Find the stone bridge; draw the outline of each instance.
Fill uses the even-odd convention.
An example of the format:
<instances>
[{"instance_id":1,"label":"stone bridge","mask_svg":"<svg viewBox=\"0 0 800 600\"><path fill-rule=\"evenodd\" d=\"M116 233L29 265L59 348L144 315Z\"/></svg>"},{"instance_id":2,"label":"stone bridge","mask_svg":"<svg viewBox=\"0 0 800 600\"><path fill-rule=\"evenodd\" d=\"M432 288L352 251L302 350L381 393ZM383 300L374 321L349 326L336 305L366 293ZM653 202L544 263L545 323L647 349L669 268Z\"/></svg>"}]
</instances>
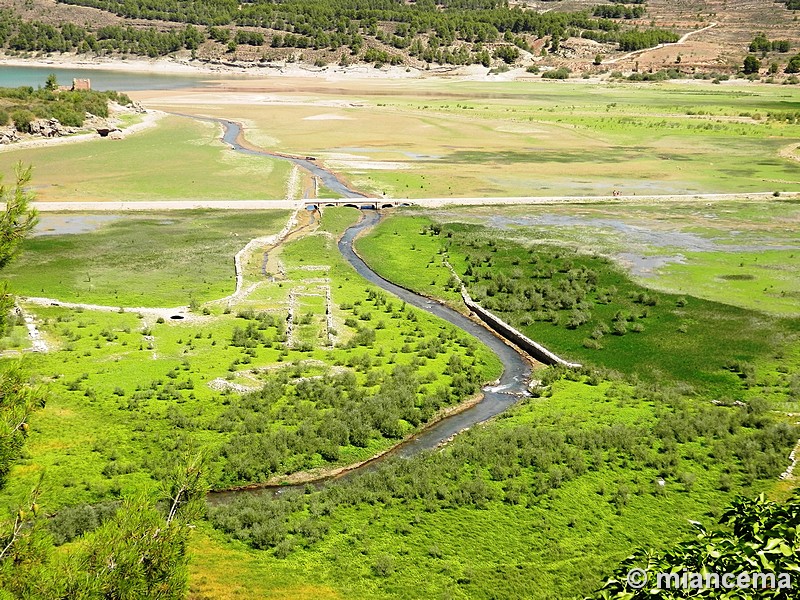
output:
<instances>
[{"instance_id":1,"label":"stone bridge","mask_svg":"<svg viewBox=\"0 0 800 600\"><path fill-rule=\"evenodd\" d=\"M317 199L304 201L304 205L307 210L316 210L320 208L327 207L343 206L361 209L371 209L375 210L403 206L409 206L413 203L405 200L401 201L384 199L368 198L349 198L347 199Z\"/></svg>"}]
</instances>

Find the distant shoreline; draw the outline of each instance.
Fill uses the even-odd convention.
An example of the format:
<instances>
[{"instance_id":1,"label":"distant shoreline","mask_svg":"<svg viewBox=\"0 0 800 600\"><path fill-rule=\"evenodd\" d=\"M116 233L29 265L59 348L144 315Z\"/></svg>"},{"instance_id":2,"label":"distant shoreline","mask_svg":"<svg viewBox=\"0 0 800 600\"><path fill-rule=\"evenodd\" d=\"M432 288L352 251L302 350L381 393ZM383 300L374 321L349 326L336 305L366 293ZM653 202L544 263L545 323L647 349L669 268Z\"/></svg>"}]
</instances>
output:
<instances>
[{"instance_id":1,"label":"distant shoreline","mask_svg":"<svg viewBox=\"0 0 800 600\"><path fill-rule=\"evenodd\" d=\"M628 82L611 80L606 76L584 78L575 76L565 80L542 79L529 73L522 67L511 68L507 71L498 73L480 65L458 66L437 66L426 70L407 66L385 66L378 69L368 63L344 67L332 64L324 67L318 67L301 63L212 63L184 58L164 57L149 59L141 57L126 59L67 54L26 58L12 57L0 53L0 66L39 68L91 70L170 76L193 76L202 81L202 75L209 75L209 81L219 81L264 80L274 78L314 79L331 82L362 81L384 81L425 80L462 81L494 83L509 82L546 83L553 85L583 85L600 84L638 86L671 85L694 85L701 86L710 84L708 80L687 78L655 82ZM723 87L775 86L758 81L731 79L720 82Z\"/></svg>"},{"instance_id":2,"label":"distant shoreline","mask_svg":"<svg viewBox=\"0 0 800 600\"><path fill-rule=\"evenodd\" d=\"M300 63L210 63L205 61L171 57L148 59L141 57L124 59L71 54L64 54L26 58L8 56L0 53L0 66L42 68L97 70L158 75L195 76L210 75L215 80L224 80L228 75L233 79L301 78L318 79L332 81L363 80L376 80L391 81L415 79L424 80L482 81L487 82L524 81L532 82L540 81L521 67L511 68L505 72L491 73L489 68L480 65L458 66L433 66L429 70L406 66L385 66L378 69L369 64L361 64L344 67L333 64L321 67ZM587 79L570 79L569 83L602 83L605 79L594 77Z\"/></svg>"},{"instance_id":3,"label":"distant shoreline","mask_svg":"<svg viewBox=\"0 0 800 600\"><path fill-rule=\"evenodd\" d=\"M85 55L66 54L43 57L22 58L0 55L0 66L42 68L99 70L160 75L242 75L255 78L271 76L373 79L401 79L418 78L428 73L434 74L448 74L456 70L452 69L425 72L411 67L386 67L379 69L369 65L315 67L298 63L266 63L262 64L210 63L203 61L163 57L155 59L136 58L128 59L96 57Z\"/></svg>"}]
</instances>

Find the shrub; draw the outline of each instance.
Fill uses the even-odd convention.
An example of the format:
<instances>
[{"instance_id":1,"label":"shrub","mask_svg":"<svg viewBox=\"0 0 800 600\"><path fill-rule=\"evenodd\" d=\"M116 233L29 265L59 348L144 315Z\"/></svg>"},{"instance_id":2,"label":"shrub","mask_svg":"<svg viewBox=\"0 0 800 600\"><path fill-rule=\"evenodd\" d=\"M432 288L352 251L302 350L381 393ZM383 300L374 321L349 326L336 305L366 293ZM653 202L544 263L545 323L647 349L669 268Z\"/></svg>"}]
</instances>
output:
<instances>
[{"instance_id":1,"label":"shrub","mask_svg":"<svg viewBox=\"0 0 800 600\"><path fill-rule=\"evenodd\" d=\"M31 122L37 118L30 110L24 109L17 109L10 115L16 129L21 132L29 133Z\"/></svg>"},{"instance_id":2,"label":"shrub","mask_svg":"<svg viewBox=\"0 0 800 600\"><path fill-rule=\"evenodd\" d=\"M564 67L563 67L546 72L542 74L542 78L549 79L564 80L568 79L571 72L568 68Z\"/></svg>"}]
</instances>

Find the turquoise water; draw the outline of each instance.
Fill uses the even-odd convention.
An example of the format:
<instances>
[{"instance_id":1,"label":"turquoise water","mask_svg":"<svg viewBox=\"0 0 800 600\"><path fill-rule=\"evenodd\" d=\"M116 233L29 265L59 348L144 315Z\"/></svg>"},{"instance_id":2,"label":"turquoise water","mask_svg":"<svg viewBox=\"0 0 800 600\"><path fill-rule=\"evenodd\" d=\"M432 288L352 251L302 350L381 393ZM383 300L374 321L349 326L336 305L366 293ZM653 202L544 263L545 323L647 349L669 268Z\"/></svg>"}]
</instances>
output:
<instances>
[{"instance_id":1,"label":"turquoise water","mask_svg":"<svg viewBox=\"0 0 800 600\"><path fill-rule=\"evenodd\" d=\"M88 69L69 69L45 67L27 67L7 66L0 64L0 87L43 86L49 73L55 73L61 85L70 85L74 78L87 78L91 80L93 89L100 90L134 91L138 90L175 89L208 85L219 79L219 76L204 74L158 74Z\"/></svg>"}]
</instances>

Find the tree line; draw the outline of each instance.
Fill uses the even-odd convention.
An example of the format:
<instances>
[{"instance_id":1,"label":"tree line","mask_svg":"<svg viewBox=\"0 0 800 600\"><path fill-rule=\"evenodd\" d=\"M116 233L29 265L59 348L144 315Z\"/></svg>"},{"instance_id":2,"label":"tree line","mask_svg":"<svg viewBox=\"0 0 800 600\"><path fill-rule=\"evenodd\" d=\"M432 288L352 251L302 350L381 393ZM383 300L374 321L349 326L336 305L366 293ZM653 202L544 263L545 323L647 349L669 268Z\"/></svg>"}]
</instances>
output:
<instances>
[{"instance_id":1,"label":"tree line","mask_svg":"<svg viewBox=\"0 0 800 600\"><path fill-rule=\"evenodd\" d=\"M770 51L784 53L788 52L791 48L791 44L789 40L769 40L764 33L758 33L748 47L750 52L768 52Z\"/></svg>"},{"instance_id":2,"label":"tree line","mask_svg":"<svg viewBox=\"0 0 800 600\"><path fill-rule=\"evenodd\" d=\"M105 53L119 52L154 57L163 56L184 49L193 49L206 39L205 34L189 24L181 31L161 32L154 27L144 28L136 28L128 26L105 26L93 31L72 23L67 23L57 26L33 20L25 22L9 9L0 9L0 47L23 52L52 52Z\"/></svg>"},{"instance_id":3,"label":"tree line","mask_svg":"<svg viewBox=\"0 0 800 600\"><path fill-rule=\"evenodd\" d=\"M99 8L126 18L180 22L192 26L182 30L160 32L156 30L113 26L102 32L87 32L72 24L67 30L40 23L30 23L10 46L19 50L63 51L74 50L81 52L115 51L156 56L167 54L183 48L193 50L207 38L226 45L231 52L239 45L325 50L348 49L355 60L362 57L368 39L402 50L416 46L411 54L424 61L457 64L484 63L487 57L483 43L522 44L507 38L507 33L523 41L526 35L537 39L552 38L552 51L557 51L559 41L570 36L582 36L619 45L624 51L634 44L641 48L668 41L663 33L645 31L623 38L617 19L640 16L644 6L603 5L594 16L590 11L569 12L551 11L543 14L515 7L498 0L423 0L413 3L402 3L391 0L290 0L278 3L239 3L233 0L223 0L212 3L177 0L129 0L123 3L110 0L59 0L63 3ZM246 30L233 33L225 27L260 28L257 32ZM395 62L390 58L372 55L376 62ZM195 25L207 26L204 31Z\"/></svg>"}]
</instances>

